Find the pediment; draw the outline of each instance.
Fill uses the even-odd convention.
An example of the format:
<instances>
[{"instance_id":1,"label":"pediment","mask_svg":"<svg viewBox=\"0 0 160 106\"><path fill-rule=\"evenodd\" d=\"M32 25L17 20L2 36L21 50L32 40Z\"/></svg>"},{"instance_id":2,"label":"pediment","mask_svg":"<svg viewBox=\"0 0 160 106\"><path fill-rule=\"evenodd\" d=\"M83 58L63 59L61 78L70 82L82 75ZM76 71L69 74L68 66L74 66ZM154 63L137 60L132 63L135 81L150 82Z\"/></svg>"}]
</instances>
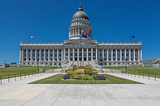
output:
<instances>
[{"instance_id":1,"label":"pediment","mask_svg":"<svg viewBox=\"0 0 160 106\"><path fill-rule=\"evenodd\" d=\"M88 40L84 39L76 39L78 40L74 40L66 42L65 44L97 44L97 42L90 40L86 39Z\"/></svg>"}]
</instances>

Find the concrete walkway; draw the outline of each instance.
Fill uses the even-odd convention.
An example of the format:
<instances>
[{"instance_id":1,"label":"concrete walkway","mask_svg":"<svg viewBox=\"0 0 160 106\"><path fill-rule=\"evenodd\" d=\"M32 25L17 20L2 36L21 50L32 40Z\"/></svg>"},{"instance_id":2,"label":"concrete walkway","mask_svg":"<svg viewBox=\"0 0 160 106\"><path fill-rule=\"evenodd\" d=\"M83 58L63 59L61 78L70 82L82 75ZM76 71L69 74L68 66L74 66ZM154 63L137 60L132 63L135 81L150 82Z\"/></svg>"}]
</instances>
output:
<instances>
[{"instance_id":1,"label":"concrete walkway","mask_svg":"<svg viewBox=\"0 0 160 106\"><path fill-rule=\"evenodd\" d=\"M47 74L40 76L30 78L21 80L15 82L15 81L8 83L7 83L0 85L0 106L159 106L160 102L160 94L159 96L160 88L160 84L155 83L151 84L87 84L35 84L27 84L30 82L37 80L57 74L55 73L49 73L51 74ZM112 75L116 76L115 74Z\"/></svg>"},{"instance_id":2,"label":"concrete walkway","mask_svg":"<svg viewBox=\"0 0 160 106\"><path fill-rule=\"evenodd\" d=\"M160 79L158 78L157 77L155 82L155 78L151 77L148 78L147 76L144 76L144 79L143 76L135 75L128 74L118 73L108 73L106 74L113 75L114 76L123 78L135 81L144 83L145 84L160 84Z\"/></svg>"}]
</instances>

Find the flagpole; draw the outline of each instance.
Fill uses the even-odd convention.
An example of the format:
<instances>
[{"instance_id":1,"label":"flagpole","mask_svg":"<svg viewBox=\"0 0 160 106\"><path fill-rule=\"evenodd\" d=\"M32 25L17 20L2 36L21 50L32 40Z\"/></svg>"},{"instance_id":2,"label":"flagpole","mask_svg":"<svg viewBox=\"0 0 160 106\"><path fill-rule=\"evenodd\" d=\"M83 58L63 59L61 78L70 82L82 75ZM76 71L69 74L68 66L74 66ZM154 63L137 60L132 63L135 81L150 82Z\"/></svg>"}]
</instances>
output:
<instances>
[{"instance_id":1,"label":"flagpole","mask_svg":"<svg viewBox=\"0 0 160 106\"><path fill-rule=\"evenodd\" d=\"M130 36L130 43L131 41L131 34Z\"/></svg>"},{"instance_id":2,"label":"flagpole","mask_svg":"<svg viewBox=\"0 0 160 106\"><path fill-rule=\"evenodd\" d=\"M31 42L31 35L30 37L30 44Z\"/></svg>"}]
</instances>

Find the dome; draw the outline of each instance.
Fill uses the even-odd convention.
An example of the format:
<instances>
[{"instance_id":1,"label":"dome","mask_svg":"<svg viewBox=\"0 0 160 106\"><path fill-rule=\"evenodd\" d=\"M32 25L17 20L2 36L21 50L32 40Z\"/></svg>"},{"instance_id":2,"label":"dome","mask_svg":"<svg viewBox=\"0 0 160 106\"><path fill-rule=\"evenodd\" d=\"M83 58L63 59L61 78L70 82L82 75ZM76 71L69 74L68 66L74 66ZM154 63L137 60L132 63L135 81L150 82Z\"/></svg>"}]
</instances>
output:
<instances>
[{"instance_id":1,"label":"dome","mask_svg":"<svg viewBox=\"0 0 160 106\"><path fill-rule=\"evenodd\" d=\"M78 11L73 15L72 20L76 19L77 18L83 18L89 20L88 16L83 10L81 5L80 3Z\"/></svg>"}]
</instances>

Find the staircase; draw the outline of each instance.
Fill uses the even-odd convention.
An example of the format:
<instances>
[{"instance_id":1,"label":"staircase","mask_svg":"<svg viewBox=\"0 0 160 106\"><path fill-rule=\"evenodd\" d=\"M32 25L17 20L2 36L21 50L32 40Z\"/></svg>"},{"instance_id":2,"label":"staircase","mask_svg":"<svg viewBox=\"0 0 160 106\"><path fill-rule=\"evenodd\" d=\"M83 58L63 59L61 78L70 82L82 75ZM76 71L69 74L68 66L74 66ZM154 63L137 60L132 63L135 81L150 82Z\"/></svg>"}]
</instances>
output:
<instances>
[{"instance_id":1,"label":"staircase","mask_svg":"<svg viewBox=\"0 0 160 106\"><path fill-rule=\"evenodd\" d=\"M101 66L97 64L93 61L89 61L89 64L94 68L101 68Z\"/></svg>"},{"instance_id":2,"label":"staircase","mask_svg":"<svg viewBox=\"0 0 160 106\"><path fill-rule=\"evenodd\" d=\"M61 67L64 68L70 68L70 67L73 63L74 62L71 61L67 62L67 63L62 65Z\"/></svg>"}]
</instances>

